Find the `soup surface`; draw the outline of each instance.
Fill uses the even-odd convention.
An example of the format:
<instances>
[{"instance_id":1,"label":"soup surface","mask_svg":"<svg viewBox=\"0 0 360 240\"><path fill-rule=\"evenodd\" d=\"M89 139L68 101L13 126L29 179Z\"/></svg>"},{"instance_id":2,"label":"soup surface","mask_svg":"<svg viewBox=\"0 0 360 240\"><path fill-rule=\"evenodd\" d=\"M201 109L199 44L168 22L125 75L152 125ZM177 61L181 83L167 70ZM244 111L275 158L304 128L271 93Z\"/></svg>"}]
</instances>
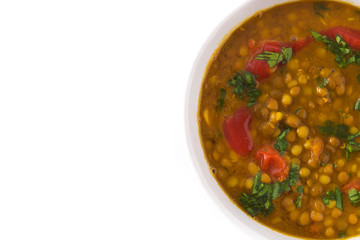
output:
<instances>
[{"instance_id":1,"label":"soup surface","mask_svg":"<svg viewBox=\"0 0 360 240\"><path fill-rule=\"evenodd\" d=\"M360 9L350 5L338 2L329 2L299 1L276 6L270 9L257 13L232 32L215 53L210 61L202 84L198 112L198 119L202 144L211 172L230 199L251 217L267 226L289 235L306 238L346 238L360 234L360 127L360 13Z\"/></svg>"}]
</instances>

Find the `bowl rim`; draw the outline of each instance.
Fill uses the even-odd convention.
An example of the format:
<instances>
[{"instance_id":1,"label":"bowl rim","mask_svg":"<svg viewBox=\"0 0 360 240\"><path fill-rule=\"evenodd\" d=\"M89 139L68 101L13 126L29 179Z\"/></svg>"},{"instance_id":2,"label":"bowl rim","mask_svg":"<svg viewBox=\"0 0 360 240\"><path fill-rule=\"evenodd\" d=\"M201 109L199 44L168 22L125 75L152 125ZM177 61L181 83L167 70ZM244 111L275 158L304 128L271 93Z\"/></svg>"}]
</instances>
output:
<instances>
[{"instance_id":1,"label":"bowl rim","mask_svg":"<svg viewBox=\"0 0 360 240\"><path fill-rule=\"evenodd\" d=\"M187 85L185 101L185 132L188 149L193 165L202 184L209 196L235 226L244 230L250 235L256 239L276 239L280 240L299 239L305 239L297 236L291 236L266 226L261 223L254 220L235 205L229 198L219 185L211 173L206 159L201 144L198 126L198 105L200 94L200 89L203 81L203 77L207 71L208 64L213 54L224 42L229 35L239 26L258 11L264 10L284 3L300 1L302 0L246 0L224 18L208 37L202 46L192 66ZM348 0L339 0L336 2L343 2L359 6L360 0L356 2Z\"/></svg>"}]
</instances>

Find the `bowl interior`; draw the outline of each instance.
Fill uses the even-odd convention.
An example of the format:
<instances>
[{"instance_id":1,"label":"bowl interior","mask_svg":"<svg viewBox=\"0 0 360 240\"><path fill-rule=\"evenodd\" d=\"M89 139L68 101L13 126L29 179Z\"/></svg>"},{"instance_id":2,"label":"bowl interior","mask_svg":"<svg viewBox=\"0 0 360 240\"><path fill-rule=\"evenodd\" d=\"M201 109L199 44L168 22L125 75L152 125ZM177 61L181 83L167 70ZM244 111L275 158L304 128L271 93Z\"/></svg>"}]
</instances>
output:
<instances>
[{"instance_id":1,"label":"bowl interior","mask_svg":"<svg viewBox=\"0 0 360 240\"><path fill-rule=\"evenodd\" d=\"M272 230L253 220L242 211L234 204L229 199L219 186L211 174L201 146L197 121L197 112L200 88L208 62L212 55L224 38L231 30L240 25L245 20L250 17L258 11L282 3L289 2L289 0L249 0L245 2L220 23L218 27L213 32L204 44L195 61L191 72L187 90L185 109L185 122L188 147L195 167L204 186L210 195L223 210L226 215L233 221L233 223L246 231L257 239L298 239L294 237L284 235ZM360 6L360 0L354 1L342 1L356 5Z\"/></svg>"}]
</instances>

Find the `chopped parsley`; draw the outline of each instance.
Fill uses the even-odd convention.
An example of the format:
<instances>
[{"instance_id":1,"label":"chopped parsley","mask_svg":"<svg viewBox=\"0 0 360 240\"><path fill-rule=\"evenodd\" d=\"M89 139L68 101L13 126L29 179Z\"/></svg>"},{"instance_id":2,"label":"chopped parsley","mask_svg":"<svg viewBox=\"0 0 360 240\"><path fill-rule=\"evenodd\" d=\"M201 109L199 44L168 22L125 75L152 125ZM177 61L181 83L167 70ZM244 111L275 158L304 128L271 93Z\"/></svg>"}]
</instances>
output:
<instances>
[{"instance_id":1,"label":"chopped parsley","mask_svg":"<svg viewBox=\"0 0 360 240\"><path fill-rule=\"evenodd\" d=\"M329 121L324 122L324 126L318 126L319 129L322 134L326 136L335 136L339 138L345 139L348 137L349 133L349 128L348 126L344 124L340 124L334 125L333 122L328 120Z\"/></svg>"},{"instance_id":2,"label":"chopped parsley","mask_svg":"<svg viewBox=\"0 0 360 240\"><path fill-rule=\"evenodd\" d=\"M359 206L360 204L360 192L353 188L354 189L350 189L348 193L349 199L351 204L355 206Z\"/></svg>"},{"instance_id":3,"label":"chopped parsley","mask_svg":"<svg viewBox=\"0 0 360 240\"><path fill-rule=\"evenodd\" d=\"M298 186L296 189L297 192L299 193L303 193L304 186Z\"/></svg>"},{"instance_id":4,"label":"chopped parsley","mask_svg":"<svg viewBox=\"0 0 360 240\"><path fill-rule=\"evenodd\" d=\"M276 66L277 64L281 63L284 65L288 62L289 62L292 56L293 52L292 48L288 48L282 47L281 51L280 53L268 51L265 51L257 55L254 59L261 60L265 60L269 64L270 68L272 68Z\"/></svg>"},{"instance_id":5,"label":"chopped parsley","mask_svg":"<svg viewBox=\"0 0 360 240\"><path fill-rule=\"evenodd\" d=\"M334 40L330 39L325 35L321 35L320 33L313 31L312 32L313 37L319 42L322 42L326 45L327 49L335 55L335 62L337 62L339 67L341 68L345 68L347 66L351 64L355 64L360 65L360 55L357 51L353 51L351 50L349 45L345 42L342 36L337 35Z\"/></svg>"},{"instance_id":6,"label":"chopped parsley","mask_svg":"<svg viewBox=\"0 0 360 240\"><path fill-rule=\"evenodd\" d=\"M349 160L350 153L360 151L360 143L356 142L355 139L360 136L360 131L355 134L351 135L350 134L347 138L347 142L345 147L346 151L346 159Z\"/></svg>"},{"instance_id":7,"label":"chopped parsley","mask_svg":"<svg viewBox=\"0 0 360 240\"><path fill-rule=\"evenodd\" d=\"M322 13L321 12L328 10L328 9L327 5L323 2L315 2L313 6L313 11L314 9L315 14L319 15L320 17L324 17Z\"/></svg>"},{"instance_id":8,"label":"chopped parsley","mask_svg":"<svg viewBox=\"0 0 360 240\"><path fill-rule=\"evenodd\" d=\"M278 152L279 150L280 155L282 155L284 154L286 149L287 149L289 145L286 139L286 136L290 130L290 128L286 128L276 139L276 144L275 142L274 147Z\"/></svg>"},{"instance_id":9,"label":"chopped parsley","mask_svg":"<svg viewBox=\"0 0 360 240\"><path fill-rule=\"evenodd\" d=\"M290 164L289 177L289 182L290 186L295 186L296 183L299 177L299 165L292 163Z\"/></svg>"},{"instance_id":10,"label":"chopped parsley","mask_svg":"<svg viewBox=\"0 0 360 240\"><path fill-rule=\"evenodd\" d=\"M358 98L354 106L354 110L360 110L360 98Z\"/></svg>"},{"instance_id":11,"label":"chopped parsley","mask_svg":"<svg viewBox=\"0 0 360 240\"><path fill-rule=\"evenodd\" d=\"M243 205L243 206L246 210L251 216L255 216L259 214L259 213L265 216L269 214L273 211L273 204L272 202L273 198L272 194L273 188L271 184L265 184L260 182L261 172L259 171L255 177L252 189L251 194L241 193L239 199L239 200Z\"/></svg>"},{"instance_id":12,"label":"chopped parsley","mask_svg":"<svg viewBox=\"0 0 360 240\"><path fill-rule=\"evenodd\" d=\"M302 194L301 196L300 194L295 203L297 208L301 207Z\"/></svg>"},{"instance_id":13,"label":"chopped parsley","mask_svg":"<svg viewBox=\"0 0 360 240\"><path fill-rule=\"evenodd\" d=\"M226 90L223 88L221 88L219 97L216 103L216 111L221 111L224 105L225 98L226 94Z\"/></svg>"},{"instance_id":14,"label":"chopped parsley","mask_svg":"<svg viewBox=\"0 0 360 240\"><path fill-rule=\"evenodd\" d=\"M289 179L285 180L282 182L276 182L269 184L267 184L260 182L261 174L260 170L255 177L252 189L250 194L245 193L241 193L239 199L245 209L251 216L255 216L259 214L266 216L272 212L274 207L273 204L273 200L279 197L282 193L290 190L290 186L294 186L298 178L298 172L299 166L295 164L291 164L289 174Z\"/></svg>"},{"instance_id":15,"label":"chopped parsley","mask_svg":"<svg viewBox=\"0 0 360 240\"><path fill-rule=\"evenodd\" d=\"M261 91L257 89L256 77L252 74L244 70L240 72L237 72L235 76L231 79L228 82L228 87L233 86L234 88L233 93L243 100L247 95L248 99L248 108L256 103L256 98L261 95Z\"/></svg>"},{"instance_id":16,"label":"chopped parsley","mask_svg":"<svg viewBox=\"0 0 360 240\"><path fill-rule=\"evenodd\" d=\"M334 191L328 191L322 196L322 200L325 205L329 205L329 204L331 200L335 200L336 202L336 207L337 207L341 210L343 210L343 205L342 194L338 187L336 185Z\"/></svg>"},{"instance_id":17,"label":"chopped parsley","mask_svg":"<svg viewBox=\"0 0 360 240\"><path fill-rule=\"evenodd\" d=\"M305 186L298 186L296 189L297 192L300 193L300 194L295 203L297 208L301 207L302 195L304 187Z\"/></svg>"},{"instance_id":18,"label":"chopped parsley","mask_svg":"<svg viewBox=\"0 0 360 240\"><path fill-rule=\"evenodd\" d=\"M346 238L346 232L343 232L339 234L339 238Z\"/></svg>"},{"instance_id":19,"label":"chopped parsley","mask_svg":"<svg viewBox=\"0 0 360 240\"><path fill-rule=\"evenodd\" d=\"M327 78L322 78L318 77L317 79L317 83L320 88L323 88L327 86L329 82Z\"/></svg>"}]
</instances>

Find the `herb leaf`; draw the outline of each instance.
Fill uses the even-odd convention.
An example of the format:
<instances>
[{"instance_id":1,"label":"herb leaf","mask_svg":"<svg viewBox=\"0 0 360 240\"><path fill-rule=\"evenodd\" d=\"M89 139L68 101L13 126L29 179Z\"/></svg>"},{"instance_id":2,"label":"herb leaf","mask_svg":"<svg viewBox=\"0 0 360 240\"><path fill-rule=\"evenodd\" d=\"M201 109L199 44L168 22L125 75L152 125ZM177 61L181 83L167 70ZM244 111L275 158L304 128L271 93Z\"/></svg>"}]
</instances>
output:
<instances>
[{"instance_id":1,"label":"herb leaf","mask_svg":"<svg viewBox=\"0 0 360 240\"><path fill-rule=\"evenodd\" d=\"M339 238L346 238L346 232L343 232L339 234Z\"/></svg>"},{"instance_id":2,"label":"herb leaf","mask_svg":"<svg viewBox=\"0 0 360 240\"><path fill-rule=\"evenodd\" d=\"M360 192L353 188L351 189L350 189L348 193L349 199L351 204L355 206L359 206L360 204Z\"/></svg>"},{"instance_id":3,"label":"herb leaf","mask_svg":"<svg viewBox=\"0 0 360 240\"><path fill-rule=\"evenodd\" d=\"M286 139L286 136L290 130L290 128L286 128L276 139L276 144L275 142L274 147L278 152L279 150L280 155L283 155L285 151L288 147L289 145Z\"/></svg>"},{"instance_id":4,"label":"herb leaf","mask_svg":"<svg viewBox=\"0 0 360 240\"><path fill-rule=\"evenodd\" d=\"M327 86L329 82L327 78L322 78L318 77L317 79L317 83L320 88L323 88Z\"/></svg>"},{"instance_id":5,"label":"herb leaf","mask_svg":"<svg viewBox=\"0 0 360 240\"><path fill-rule=\"evenodd\" d=\"M276 66L277 64L282 63L283 65L290 61L290 60L292 56L293 52L292 48L288 48L282 47L281 52L279 53L275 52L265 51L257 55L254 59L261 60L265 60L269 64L270 68L272 68Z\"/></svg>"},{"instance_id":6,"label":"herb leaf","mask_svg":"<svg viewBox=\"0 0 360 240\"><path fill-rule=\"evenodd\" d=\"M360 98L358 98L354 106L354 110L360 110Z\"/></svg>"},{"instance_id":7,"label":"herb leaf","mask_svg":"<svg viewBox=\"0 0 360 240\"><path fill-rule=\"evenodd\" d=\"M216 103L216 111L221 111L224 105L225 98L226 94L226 90L223 88L221 88L219 97Z\"/></svg>"},{"instance_id":8,"label":"herb leaf","mask_svg":"<svg viewBox=\"0 0 360 240\"><path fill-rule=\"evenodd\" d=\"M341 210L343 210L343 205L342 194L338 187L336 185L334 191L328 191L322 196L322 200L325 205L329 205L331 199L336 201L336 207L337 207Z\"/></svg>"},{"instance_id":9,"label":"herb leaf","mask_svg":"<svg viewBox=\"0 0 360 240\"><path fill-rule=\"evenodd\" d=\"M295 203L297 208L301 207L301 205L302 195L300 195L297 199Z\"/></svg>"},{"instance_id":10,"label":"herb leaf","mask_svg":"<svg viewBox=\"0 0 360 240\"><path fill-rule=\"evenodd\" d=\"M360 65L360 54L356 51L352 51L350 47L344 40L341 36L337 35L334 40L330 39L325 35L321 35L320 33L313 31L312 30L312 35L317 41L322 42L325 44L327 49L335 55L335 62L337 62L339 67L344 69L347 65L354 64Z\"/></svg>"},{"instance_id":11,"label":"herb leaf","mask_svg":"<svg viewBox=\"0 0 360 240\"><path fill-rule=\"evenodd\" d=\"M229 80L227 85L230 86L228 87L233 86L234 87L233 92L236 95L241 99L245 99L246 94L248 98L248 108L256 103L256 98L261 95L261 91L257 89L256 77L252 74L244 70L240 72L237 72L235 76L231 79Z\"/></svg>"},{"instance_id":12,"label":"herb leaf","mask_svg":"<svg viewBox=\"0 0 360 240\"><path fill-rule=\"evenodd\" d=\"M336 207L337 207L341 210L343 211L343 206L342 193L336 185L335 188L335 193Z\"/></svg>"},{"instance_id":13,"label":"herb leaf","mask_svg":"<svg viewBox=\"0 0 360 240\"><path fill-rule=\"evenodd\" d=\"M360 151L360 143L356 142L355 139L360 136L360 131L355 134L351 135L349 135L347 139L347 143L345 147L346 151L346 159L349 160L350 153Z\"/></svg>"},{"instance_id":14,"label":"herb leaf","mask_svg":"<svg viewBox=\"0 0 360 240\"><path fill-rule=\"evenodd\" d=\"M339 138L345 139L348 137L349 133L349 128L347 125L343 124L333 125L333 122L328 120L329 121L324 122L324 126L318 126L319 129L322 134L326 136L335 136Z\"/></svg>"},{"instance_id":15,"label":"herb leaf","mask_svg":"<svg viewBox=\"0 0 360 240\"><path fill-rule=\"evenodd\" d=\"M328 10L328 8L324 2L315 2L313 6L313 9L315 13L316 14L322 17L325 17L319 12Z\"/></svg>"},{"instance_id":16,"label":"herb leaf","mask_svg":"<svg viewBox=\"0 0 360 240\"><path fill-rule=\"evenodd\" d=\"M290 186L294 186L296 183L299 177L299 165L292 163L290 164L289 177L289 184Z\"/></svg>"},{"instance_id":17,"label":"herb leaf","mask_svg":"<svg viewBox=\"0 0 360 240\"><path fill-rule=\"evenodd\" d=\"M297 192L299 193L303 193L304 186L298 186L296 189Z\"/></svg>"},{"instance_id":18,"label":"herb leaf","mask_svg":"<svg viewBox=\"0 0 360 240\"><path fill-rule=\"evenodd\" d=\"M273 200L279 197L282 193L290 190L290 178L297 179L299 175L295 176L294 175L296 171L293 170L298 167L295 163L293 167L292 165L290 171L292 175L291 178L289 172L289 179L285 180L282 182L275 182L271 184L267 184L260 182L261 172L259 171L255 177L252 189L250 194L244 193L240 193L239 200L242 204L245 209L251 216L256 216L258 213L265 216L269 214L273 211Z\"/></svg>"}]
</instances>

